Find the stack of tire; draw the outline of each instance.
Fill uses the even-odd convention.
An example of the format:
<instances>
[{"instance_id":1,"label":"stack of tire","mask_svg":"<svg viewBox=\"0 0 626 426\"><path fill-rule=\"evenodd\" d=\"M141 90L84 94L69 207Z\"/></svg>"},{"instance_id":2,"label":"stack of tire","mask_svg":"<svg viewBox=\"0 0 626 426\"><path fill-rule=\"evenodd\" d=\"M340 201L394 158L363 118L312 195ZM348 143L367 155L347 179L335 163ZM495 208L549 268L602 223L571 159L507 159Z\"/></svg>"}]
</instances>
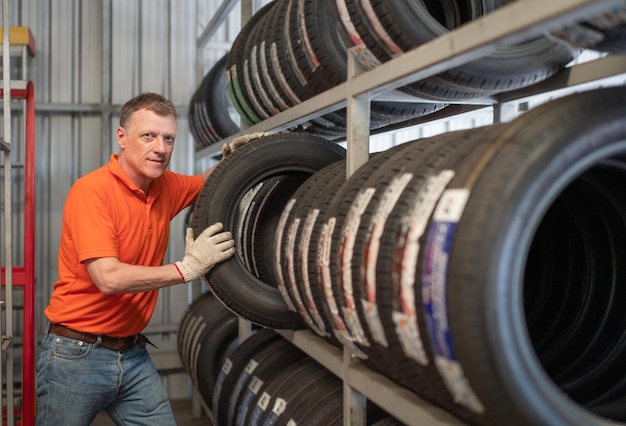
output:
<instances>
[{"instance_id":1,"label":"stack of tire","mask_svg":"<svg viewBox=\"0 0 626 426\"><path fill-rule=\"evenodd\" d=\"M510 1L454 0L421 1L345 0L274 0L256 12L239 33L228 54L225 77L230 100L246 125L253 125L333 88L347 79L348 55L353 54L364 68L371 69L454 29L492 11ZM406 93L395 101L372 101L370 107L370 128L375 129L431 114L454 102L461 102L527 86L543 80L561 69L579 54L579 50L553 37L541 36L518 44L500 46L490 55L401 88ZM346 132L346 110L340 109L296 125L290 130L307 132L333 138L344 136ZM196 133L202 137L200 124ZM221 90L215 99L222 99ZM198 113L200 119L208 113Z\"/></svg>"},{"instance_id":2,"label":"stack of tire","mask_svg":"<svg viewBox=\"0 0 626 426\"><path fill-rule=\"evenodd\" d=\"M213 420L216 425L259 425L263 424L282 425L310 424L315 425L343 425L343 386L340 379L305 353L270 329L264 329L242 342L226 359L219 374L215 389L212 405ZM367 424L372 425L389 417L384 411L372 404L367 405Z\"/></svg>"},{"instance_id":3,"label":"stack of tire","mask_svg":"<svg viewBox=\"0 0 626 426\"><path fill-rule=\"evenodd\" d=\"M305 134L276 134L252 140L221 161L211 174L197 202L192 221L195 235L219 220L235 234L239 254L215 267L205 277L205 282L230 311L257 324L274 328L305 328L336 345L348 347L368 365L472 425L565 425L626 424L625 390L626 320L620 303L626 296L626 121L626 87L613 87L575 94L543 104L509 123L449 133L410 142L375 155L346 180L343 149L321 138ZM262 193L257 186L289 178L301 181Z\"/></svg>"},{"instance_id":4,"label":"stack of tire","mask_svg":"<svg viewBox=\"0 0 626 426\"><path fill-rule=\"evenodd\" d=\"M239 125L233 121L229 111L234 110L227 93L225 76L227 55L218 60L205 76L193 95L190 102L188 119L190 132L194 139L197 150L207 147L239 131Z\"/></svg>"},{"instance_id":5,"label":"stack of tire","mask_svg":"<svg viewBox=\"0 0 626 426\"><path fill-rule=\"evenodd\" d=\"M626 5L617 5L602 14L592 16L590 19L565 25L562 29L551 32L552 35L573 46L607 53L622 54L626 52Z\"/></svg>"},{"instance_id":6,"label":"stack of tire","mask_svg":"<svg viewBox=\"0 0 626 426\"><path fill-rule=\"evenodd\" d=\"M213 395L213 391L221 368L225 360L239 343L238 334L238 317L222 306L219 300L214 297L207 291L196 298L185 311L180 322L177 335L177 343L178 351L184 370L190 377L206 405L210 408Z\"/></svg>"}]
</instances>

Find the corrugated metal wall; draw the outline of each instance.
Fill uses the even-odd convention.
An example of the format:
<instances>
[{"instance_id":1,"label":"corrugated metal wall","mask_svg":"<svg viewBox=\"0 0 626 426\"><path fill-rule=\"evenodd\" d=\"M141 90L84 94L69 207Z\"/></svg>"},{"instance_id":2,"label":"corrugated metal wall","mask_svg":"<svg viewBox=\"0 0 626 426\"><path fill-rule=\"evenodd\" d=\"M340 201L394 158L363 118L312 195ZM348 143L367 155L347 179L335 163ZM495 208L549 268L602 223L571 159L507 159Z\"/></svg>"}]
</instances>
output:
<instances>
[{"instance_id":1,"label":"corrugated metal wall","mask_svg":"<svg viewBox=\"0 0 626 426\"><path fill-rule=\"evenodd\" d=\"M34 82L36 97L36 310L36 337L46 324L43 312L57 276L57 252L64 201L69 188L77 178L107 162L110 155L118 150L114 137L119 118L118 111L126 100L142 91L157 91L173 101L179 113L177 141L170 168L178 172L194 174L194 145L188 130L187 107L198 82L216 60L226 53L240 26L239 4L200 52L196 48L196 40L221 4L221 0L22 0L11 2L10 26L29 26L36 41L36 56L28 62L29 78ZM162 291L149 329L163 331L158 337L161 354L176 355L176 337L174 333L179 319L193 296L203 290L201 283L190 286L176 286ZM13 173L14 251L14 265L23 265L22 224L20 215L23 211L23 172L17 168ZM184 251L183 231L185 211L173 221L167 262L178 260ZM23 137L23 126L20 115L20 104L16 100L13 125L14 163L23 162L23 153L18 146ZM171 397L189 396L189 383L186 375L173 375L165 378ZM18 325L21 311L15 314Z\"/></svg>"}]
</instances>

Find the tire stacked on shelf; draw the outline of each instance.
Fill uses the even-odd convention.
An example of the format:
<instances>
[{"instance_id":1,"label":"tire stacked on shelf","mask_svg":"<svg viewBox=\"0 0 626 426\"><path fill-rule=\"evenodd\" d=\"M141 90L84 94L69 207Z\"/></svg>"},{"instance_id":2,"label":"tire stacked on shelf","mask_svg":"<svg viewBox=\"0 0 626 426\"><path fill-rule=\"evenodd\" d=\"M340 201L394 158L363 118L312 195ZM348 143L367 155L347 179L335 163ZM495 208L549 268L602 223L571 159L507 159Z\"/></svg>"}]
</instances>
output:
<instances>
[{"instance_id":1,"label":"tire stacked on shelf","mask_svg":"<svg viewBox=\"0 0 626 426\"><path fill-rule=\"evenodd\" d=\"M213 392L222 364L238 343L238 317L229 311L209 292L204 292L191 303L182 316L177 335L177 348L184 370L191 378L207 406L211 406Z\"/></svg>"},{"instance_id":2,"label":"tire stacked on shelf","mask_svg":"<svg viewBox=\"0 0 626 426\"><path fill-rule=\"evenodd\" d=\"M335 20L344 31L343 37L351 51L365 68L371 69L410 50L414 49L462 25L480 17L511 1L451 0L430 1L340 0L323 0L331 3ZM549 36L541 36L534 39L512 45L498 45L493 53L455 68L405 86L399 89L415 96L436 101L451 102L482 97L531 85L547 78L563 68L579 54L579 50Z\"/></svg>"},{"instance_id":3,"label":"tire stacked on shelf","mask_svg":"<svg viewBox=\"0 0 626 426\"><path fill-rule=\"evenodd\" d=\"M237 256L215 266L204 277L205 282L222 302L233 312L258 325L280 329L302 328L302 319L287 308L278 288L274 259L274 233L283 208L292 194L303 181L329 164L345 158L345 148L316 135L292 133L285 133L265 136L250 141L219 162L214 168L196 202L192 220L194 233L200 232L212 223L223 222L225 229L231 230L237 241ZM251 274L248 269L253 264L255 272Z\"/></svg>"},{"instance_id":4,"label":"tire stacked on shelf","mask_svg":"<svg viewBox=\"0 0 626 426\"><path fill-rule=\"evenodd\" d=\"M386 348L387 364L398 368L394 380L473 424L601 424L602 416L626 422L618 395L625 388L622 380L608 373L620 368L618 359L626 351L625 324L615 305L625 273L618 260L626 249L625 198L619 188L625 183L626 133L626 88L595 91L562 99L528 113L510 124L446 134L408 144L387 162L371 171L367 163L345 183L326 213L327 234L309 256L317 254L321 277L326 276L326 310L333 324L346 323L335 331L367 354L378 345ZM357 185L352 183L365 175L370 177ZM414 155L420 161L403 160Z\"/></svg>"},{"instance_id":5,"label":"tire stacked on shelf","mask_svg":"<svg viewBox=\"0 0 626 426\"><path fill-rule=\"evenodd\" d=\"M343 183L339 177L343 166L335 157L325 162L287 197L275 229L273 271L275 294L284 299L280 308L302 318L302 324L324 338L347 346L377 370L468 423L478 425L570 424L575 425L626 423L623 399L624 385L623 357L626 352L626 324L619 302L625 295L626 216L626 87L593 90L561 98L531 110L510 123L448 133L407 143L374 156ZM276 134L256 140L237 151L238 174L250 173L251 177L216 176L211 185L211 202L219 213L196 209L193 231L197 233L218 219L235 227L239 200L257 179L288 174L299 145L280 142ZM236 256L216 268L222 294L238 300L237 313L253 321L264 316L255 289L241 285L251 274ZM257 304L250 318L247 303ZM271 150L276 157L274 163L266 156Z\"/></svg>"},{"instance_id":6,"label":"tire stacked on shelf","mask_svg":"<svg viewBox=\"0 0 626 426\"><path fill-rule=\"evenodd\" d=\"M332 19L330 4L324 1L314 1L276 0L261 8L242 29L229 52L227 69L228 92L241 115L249 126L255 124L336 86L347 79L347 51ZM429 114L443 108L446 104L434 102L375 102L371 103L371 127L375 128ZM346 125L345 109L327 114L296 126L293 130L310 132L329 137L345 135Z\"/></svg>"},{"instance_id":7,"label":"tire stacked on shelf","mask_svg":"<svg viewBox=\"0 0 626 426\"><path fill-rule=\"evenodd\" d=\"M551 32L551 35L572 45L579 48L584 48L607 53L622 54L626 52L626 6L614 6L610 11L595 16L585 21L567 25L562 29Z\"/></svg>"},{"instance_id":8,"label":"tire stacked on shelf","mask_svg":"<svg viewBox=\"0 0 626 426\"><path fill-rule=\"evenodd\" d=\"M227 55L215 64L194 94L190 103L190 129L199 150L239 131L239 127L230 117L227 106L232 106L247 125L253 125L335 87L346 80L348 71L347 59L350 51L366 69L371 69L405 52L413 49L459 26L482 16L511 1L454 0L390 2L379 0L274 0L256 12L241 30ZM541 36L518 44L498 46L494 53L450 70L399 88L407 94L392 101L372 101L370 107L370 126L375 129L431 114L443 108L450 102L461 101L525 87L545 79L561 69L579 54L581 50L553 36ZM345 108L295 124L290 130L308 132L331 138L346 135ZM610 51L619 51L625 41L621 25L602 29L603 40L595 45Z\"/></svg>"},{"instance_id":9,"label":"tire stacked on shelf","mask_svg":"<svg viewBox=\"0 0 626 426\"><path fill-rule=\"evenodd\" d=\"M226 65L227 55L218 60L204 78L192 97L189 106L189 128L198 150L211 145L239 131L239 125L234 122L230 115L233 106L227 93L226 82Z\"/></svg>"},{"instance_id":10,"label":"tire stacked on shelf","mask_svg":"<svg viewBox=\"0 0 626 426\"><path fill-rule=\"evenodd\" d=\"M343 422L343 386L340 379L305 353L270 329L264 329L242 342L231 354L224 364L220 373L213 400L213 416L216 425L296 425L300 424L341 426ZM373 404L367 404L367 424L371 425L388 418L388 414Z\"/></svg>"}]
</instances>

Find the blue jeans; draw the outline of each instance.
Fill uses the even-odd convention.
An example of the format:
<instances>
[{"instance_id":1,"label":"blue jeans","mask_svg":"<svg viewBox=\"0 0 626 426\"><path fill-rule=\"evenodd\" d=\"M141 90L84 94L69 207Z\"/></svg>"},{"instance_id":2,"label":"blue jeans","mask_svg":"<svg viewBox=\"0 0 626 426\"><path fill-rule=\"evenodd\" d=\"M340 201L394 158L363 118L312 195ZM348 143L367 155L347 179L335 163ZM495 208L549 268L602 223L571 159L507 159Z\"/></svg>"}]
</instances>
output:
<instances>
[{"instance_id":1,"label":"blue jeans","mask_svg":"<svg viewBox=\"0 0 626 426\"><path fill-rule=\"evenodd\" d=\"M100 340L92 344L64 337L48 332L42 340L42 352L37 364L37 384L38 406L36 424L40 426L89 426L100 412L105 411L117 425L134 425L171 426L176 424L172 412L168 397L144 343L138 343L131 349L123 353L99 346Z\"/></svg>"}]
</instances>

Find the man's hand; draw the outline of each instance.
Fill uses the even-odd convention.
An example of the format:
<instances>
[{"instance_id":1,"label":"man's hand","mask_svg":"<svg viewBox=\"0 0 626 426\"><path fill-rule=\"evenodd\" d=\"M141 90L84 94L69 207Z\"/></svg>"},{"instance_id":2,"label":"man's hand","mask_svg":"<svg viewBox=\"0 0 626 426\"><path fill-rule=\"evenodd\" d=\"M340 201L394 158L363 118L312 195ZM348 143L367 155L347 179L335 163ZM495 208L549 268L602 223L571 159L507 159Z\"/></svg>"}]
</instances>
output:
<instances>
[{"instance_id":1,"label":"man's hand","mask_svg":"<svg viewBox=\"0 0 626 426\"><path fill-rule=\"evenodd\" d=\"M228 155L241 146L254 139L265 136L267 134L264 132L256 132L258 133L253 133L240 136L232 140L230 144L224 143L222 149L223 158L226 158Z\"/></svg>"},{"instance_id":2,"label":"man's hand","mask_svg":"<svg viewBox=\"0 0 626 426\"><path fill-rule=\"evenodd\" d=\"M231 232L227 231L220 232L224 226L220 223L215 223L203 231L194 242L192 228L186 228L186 243L185 254L182 261L177 261L175 265L179 271L183 282L187 282L192 281L204 275L216 264L227 259L236 253L235 244Z\"/></svg>"}]
</instances>

